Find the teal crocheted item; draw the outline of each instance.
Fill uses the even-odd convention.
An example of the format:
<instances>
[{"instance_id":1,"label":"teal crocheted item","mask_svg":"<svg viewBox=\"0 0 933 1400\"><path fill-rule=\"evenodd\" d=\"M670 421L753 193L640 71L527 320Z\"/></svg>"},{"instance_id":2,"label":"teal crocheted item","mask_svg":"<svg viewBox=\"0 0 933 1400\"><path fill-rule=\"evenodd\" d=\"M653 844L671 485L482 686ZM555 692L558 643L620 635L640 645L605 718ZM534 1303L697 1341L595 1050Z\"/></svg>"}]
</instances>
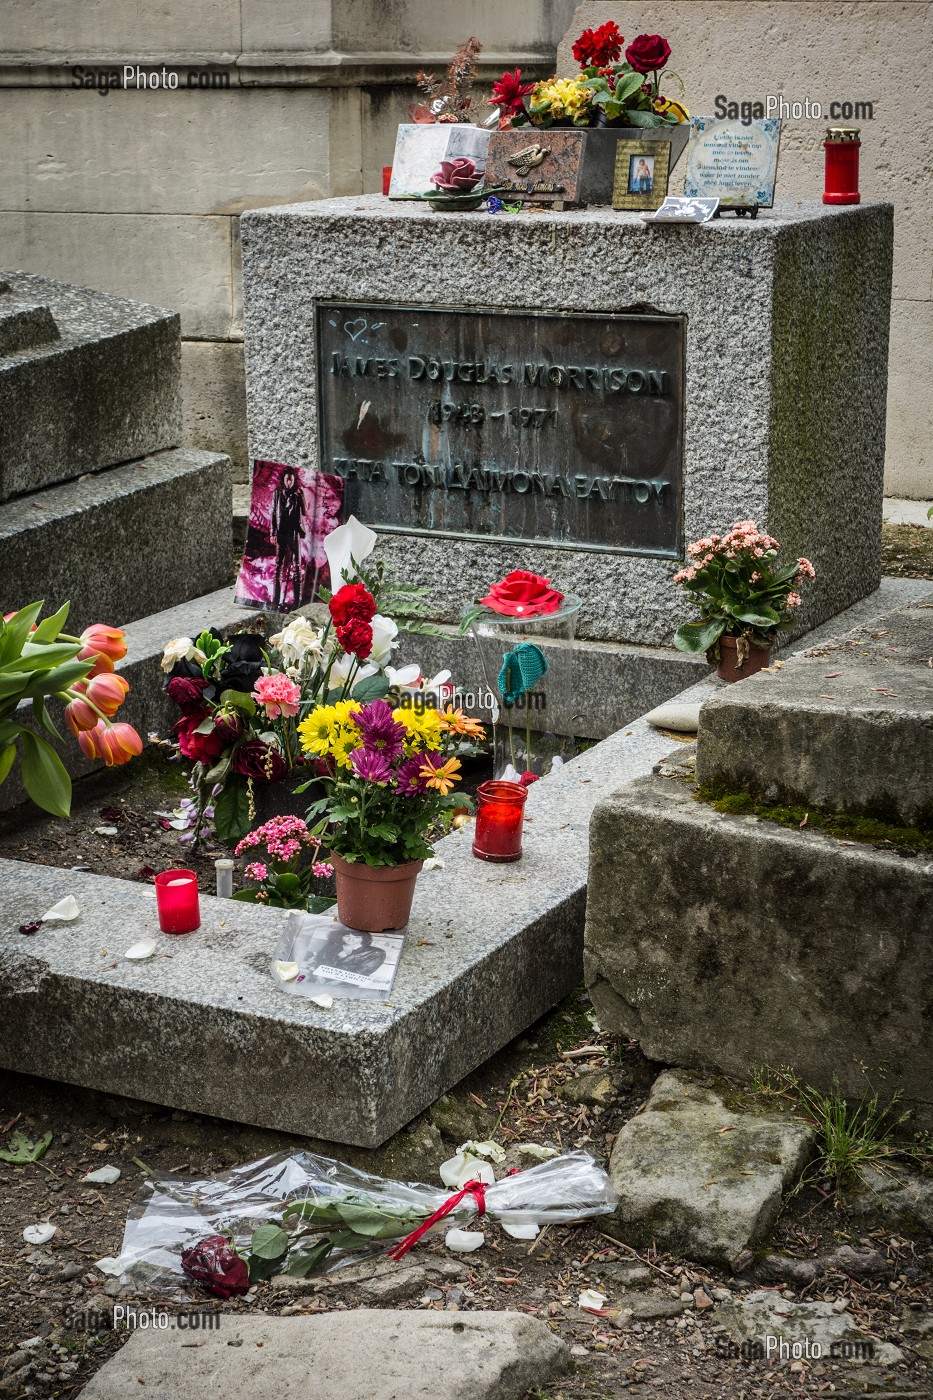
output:
<instances>
[{"instance_id":1,"label":"teal crocheted item","mask_svg":"<svg viewBox=\"0 0 933 1400\"><path fill-rule=\"evenodd\" d=\"M530 690L547 672L548 664L545 656L539 647L530 642L521 642L510 652L505 653L497 684L500 692L507 704L513 704L521 695Z\"/></svg>"}]
</instances>

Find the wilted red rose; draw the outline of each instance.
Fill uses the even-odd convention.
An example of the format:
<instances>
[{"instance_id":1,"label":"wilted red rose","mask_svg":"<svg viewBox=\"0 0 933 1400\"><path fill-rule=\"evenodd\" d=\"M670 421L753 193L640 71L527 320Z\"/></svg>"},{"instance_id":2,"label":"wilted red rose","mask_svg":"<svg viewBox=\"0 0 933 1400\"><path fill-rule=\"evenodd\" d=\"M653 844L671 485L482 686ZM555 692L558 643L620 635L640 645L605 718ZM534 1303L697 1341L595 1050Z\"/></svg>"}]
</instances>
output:
<instances>
[{"instance_id":1,"label":"wilted red rose","mask_svg":"<svg viewBox=\"0 0 933 1400\"><path fill-rule=\"evenodd\" d=\"M181 1267L186 1276L213 1295L225 1299L248 1292L250 1286L247 1262L235 1251L227 1237L215 1235L203 1239L189 1249L183 1251L181 1257Z\"/></svg>"},{"instance_id":2,"label":"wilted red rose","mask_svg":"<svg viewBox=\"0 0 933 1400\"><path fill-rule=\"evenodd\" d=\"M278 750L257 739L245 742L234 753L231 766L234 772L242 776L259 781L278 781L285 777L288 771L287 765Z\"/></svg>"},{"instance_id":3,"label":"wilted red rose","mask_svg":"<svg viewBox=\"0 0 933 1400\"><path fill-rule=\"evenodd\" d=\"M369 656L372 649L373 631L369 623L361 620L352 620L345 627L337 628L337 637L341 645L347 653L355 656L360 660L364 660Z\"/></svg>"},{"instance_id":4,"label":"wilted red rose","mask_svg":"<svg viewBox=\"0 0 933 1400\"><path fill-rule=\"evenodd\" d=\"M196 715L190 715L179 721L176 727L179 747L183 756L195 762L212 765L231 741L222 727L215 726L205 733L197 732L199 725L204 721Z\"/></svg>"},{"instance_id":5,"label":"wilted red rose","mask_svg":"<svg viewBox=\"0 0 933 1400\"><path fill-rule=\"evenodd\" d=\"M329 601L329 610L336 628L343 628L353 621L369 622L376 613L376 603L369 591L361 583L348 583L339 589Z\"/></svg>"},{"instance_id":6,"label":"wilted red rose","mask_svg":"<svg viewBox=\"0 0 933 1400\"><path fill-rule=\"evenodd\" d=\"M635 71L643 74L663 68L671 55L671 48L666 39L659 35L642 34L636 37L625 51L626 60Z\"/></svg>"},{"instance_id":7,"label":"wilted red rose","mask_svg":"<svg viewBox=\"0 0 933 1400\"><path fill-rule=\"evenodd\" d=\"M203 717L208 711L203 699L203 693L209 683L204 678L182 677L174 677L167 683L166 692L169 697L178 707L184 715L199 714Z\"/></svg>"},{"instance_id":8,"label":"wilted red rose","mask_svg":"<svg viewBox=\"0 0 933 1400\"><path fill-rule=\"evenodd\" d=\"M514 570L491 588L489 594L480 600L485 606L498 613L511 616L532 616L549 614L558 610L564 597L562 593L550 587L550 579L524 570Z\"/></svg>"},{"instance_id":9,"label":"wilted red rose","mask_svg":"<svg viewBox=\"0 0 933 1400\"><path fill-rule=\"evenodd\" d=\"M611 20L595 29L585 29L572 47L573 58L584 68L591 66L604 66L617 60L620 55L624 38L615 22Z\"/></svg>"}]
</instances>

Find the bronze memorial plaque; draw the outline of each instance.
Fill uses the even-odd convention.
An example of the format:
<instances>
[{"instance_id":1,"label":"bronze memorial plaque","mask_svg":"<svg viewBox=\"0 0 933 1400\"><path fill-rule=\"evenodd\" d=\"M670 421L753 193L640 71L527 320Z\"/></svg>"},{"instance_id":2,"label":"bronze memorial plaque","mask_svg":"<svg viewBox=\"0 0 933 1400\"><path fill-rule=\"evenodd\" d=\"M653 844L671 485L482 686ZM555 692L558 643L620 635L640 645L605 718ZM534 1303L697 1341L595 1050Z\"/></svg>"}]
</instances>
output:
<instances>
[{"instance_id":1,"label":"bronze memorial plaque","mask_svg":"<svg viewBox=\"0 0 933 1400\"><path fill-rule=\"evenodd\" d=\"M680 557L683 475L684 319L680 317L538 313L327 303L317 303L318 407L321 470L344 478L346 510L379 531L672 557Z\"/></svg>"}]
</instances>

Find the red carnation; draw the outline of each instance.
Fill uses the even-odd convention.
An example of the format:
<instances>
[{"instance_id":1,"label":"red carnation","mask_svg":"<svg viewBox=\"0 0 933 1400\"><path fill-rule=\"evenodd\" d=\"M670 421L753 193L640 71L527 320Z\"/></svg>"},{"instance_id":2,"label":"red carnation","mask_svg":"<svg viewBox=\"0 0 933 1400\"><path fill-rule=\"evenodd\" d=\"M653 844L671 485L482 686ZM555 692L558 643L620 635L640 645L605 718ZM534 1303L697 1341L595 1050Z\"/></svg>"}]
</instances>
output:
<instances>
[{"instance_id":1,"label":"red carnation","mask_svg":"<svg viewBox=\"0 0 933 1400\"><path fill-rule=\"evenodd\" d=\"M593 66L600 67L615 62L621 54L624 38L615 22L611 20L596 28L584 30L572 48L573 57L582 68Z\"/></svg>"},{"instance_id":2,"label":"red carnation","mask_svg":"<svg viewBox=\"0 0 933 1400\"><path fill-rule=\"evenodd\" d=\"M646 74L663 68L670 56L671 50L669 43L660 35L643 34L636 37L626 50L626 60L635 71Z\"/></svg>"},{"instance_id":3,"label":"red carnation","mask_svg":"<svg viewBox=\"0 0 933 1400\"><path fill-rule=\"evenodd\" d=\"M534 83L523 83L520 67L512 71L505 71L501 78L493 82L492 95L488 100L490 104L499 106L504 113L514 115L523 109L523 99L534 91Z\"/></svg>"},{"instance_id":4,"label":"red carnation","mask_svg":"<svg viewBox=\"0 0 933 1400\"><path fill-rule=\"evenodd\" d=\"M250 1287L247 1263L236 1251L226 1237L219 1235L205 1237L197 1244L183 1251L181 1257L181 1267L186 1276L215 1296L226 1299L232 1296L246 1294Z\"/></svg>"},{"instance_id":5,"label":"red carnation","mask_svg":"<svg viewBox=\"0 0 933 1400\"><path fill-rule=\"evenodd\" d=\"M376 603L369 591L361 583L347 583L334 594L329 603L329 610L336 629L345 628L352 620L369 623L376 612Z\"/></svg>"},{"instance_id":6,"label":"red carnation","mask_svg":"<svg viewBox=\"0 0 933 1400\"><path fill-rule=\"evenodd\" d=\"M337 638L346 653L354 655L361 661L366 659L372 650L373 634L372 628L368 621L357 619L351 619L346 626L336 628Z\"/></svg>"}]
</instances>

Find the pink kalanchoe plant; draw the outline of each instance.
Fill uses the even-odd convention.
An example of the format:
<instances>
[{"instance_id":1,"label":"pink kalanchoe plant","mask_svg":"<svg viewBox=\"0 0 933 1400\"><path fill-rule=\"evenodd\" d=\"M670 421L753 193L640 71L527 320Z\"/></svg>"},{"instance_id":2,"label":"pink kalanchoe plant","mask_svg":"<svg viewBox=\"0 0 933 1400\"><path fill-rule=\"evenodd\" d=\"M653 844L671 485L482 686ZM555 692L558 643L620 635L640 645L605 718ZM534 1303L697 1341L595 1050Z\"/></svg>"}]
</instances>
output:
<instances>
[{"instance_id":1,"label":"pink kalanchoe plant","mask_svg":"<svg viewBox=\"0 0 933 1400\"><path fill-rule=\"evenodd\" d=\"M284 815L274 818L248 833L235 848L237 856L258 856L247 863L243 873L257 887L239 890L233 897L237 900L264 904L273 907L321 910L334 901L315 887L317 882L327 881L333 873L330 864L317 858L321 841L309 831L306 821L296 816Z\"/></svg>"},{"instance_id":2,"label":"pink kalanchoe plant","mask_svg":"<svg viewBox=\"0 0 933 1400\"><path fill-rule=\"evenodd\" d=\"M439 193L450 195L466 194L472 192L482 179L482 173L477 170L475 162L471 158L461 157L450 161L445 160L441 162L440 170L431 176L431 180Z\"/></svg>"}]
</instances>

